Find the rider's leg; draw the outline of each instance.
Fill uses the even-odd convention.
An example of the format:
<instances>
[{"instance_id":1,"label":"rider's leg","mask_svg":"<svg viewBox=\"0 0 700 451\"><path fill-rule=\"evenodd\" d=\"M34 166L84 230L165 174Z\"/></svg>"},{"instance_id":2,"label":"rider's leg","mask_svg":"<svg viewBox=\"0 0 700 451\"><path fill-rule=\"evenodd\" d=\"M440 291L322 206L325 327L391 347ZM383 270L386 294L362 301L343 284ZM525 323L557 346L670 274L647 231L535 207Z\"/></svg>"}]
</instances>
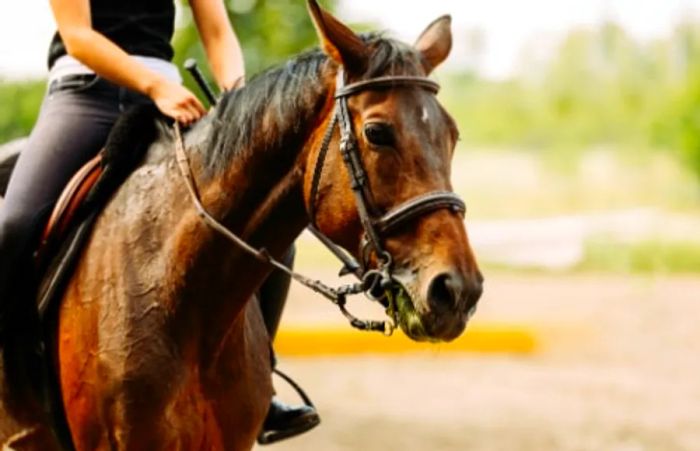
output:
<instances>
[{"instance_id":1,"label":"rider's leg","mask_svg":"<svg viewBox=\"0 0 700 451\"><path fill-rule=\"evenodd\" d=\"M6 288L11 281L10 274L15 266L11 263L20 253L28 251L36 232L30 226L51 207L72 175L100 149L118 113L116 108L107 111L103 101L85 96L82 90L77 93L68 90L48 94L44 101L39 117L12 173L4 200L0 209L0 255L2 259L2 288Z\"/></svg>"},{"instance_id":2,"label":"rider's leg","mask_svg":"<svg viewBox=\"0 0 700 451\"><path fill-rule=\"evenodd\" d=\"M261 287L259 291L260 306L267 331L270 337L271 341L274 341L279 325L282 313L285 306L291 281L291 277L287 274L279 270L275 270L270 274ZM281 263L290 268L294 266L295 252L295 247L293 244L281 260Z\"/></svg>"},{"instance_id":3,"label":"rider's leg","mask_svg":"<svg viewBox=\"0 0 700 451\"><path fill-rule=\"evenodd\" d=\"M111 127L119 114L119 102L110 101L118 90L115 86L99 80L86 85L56 92L49 92L45 98L39 117L15 167L3 202L0 206L0 326L4 329L0 333L0 344L2 348L8 385L18 389L12 393L26 393L30 388L27 383L24 357L36 339L35 307L30 300L24 298L30 291L27 287L32 272L31 251L35 246L43 219L72 175L99 150L105 141Z\"/></svg>"},{"instance_id":4,"label":"rider's leg","mask_svg":"<svg viewBox=\"0 0 700 451\"><path fill-rule=\"evenodd\" d=\"M257 441L262 444L271 443L303 433L317 425L320 421L319 417L314 408L306 405L296 406L289 406L277 399L273 398L261 432ZM280 271L273 271L261 287L259 294L260 305L266 327L272 341L275 337L286 301L291 279L289 275ZM282 263L291 268L294 262L295 249L292 245L283 258ZM273 351L271 352L274 367L276 363Z\"/></svg>"}]
</instances>

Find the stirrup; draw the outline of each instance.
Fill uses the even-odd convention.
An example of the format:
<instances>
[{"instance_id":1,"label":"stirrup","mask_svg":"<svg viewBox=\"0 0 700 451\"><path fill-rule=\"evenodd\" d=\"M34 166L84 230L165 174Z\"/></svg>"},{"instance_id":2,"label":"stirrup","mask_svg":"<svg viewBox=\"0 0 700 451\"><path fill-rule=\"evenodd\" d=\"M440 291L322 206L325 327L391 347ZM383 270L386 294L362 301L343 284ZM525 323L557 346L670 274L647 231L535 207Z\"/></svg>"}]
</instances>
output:
<instances>
[{"instance_id":1,"label":"stirrup","mask_svg":"<svg viewBox=\"0 0 700 451\"><path fill-rule=\"evenodd\" d=\"M272 372L276 374L280 377L286 382L295 390L306 406L310 407L315 409L315 406L303 389L289 376L277 368L273 368Z\"/></svg>"},{"instance_id":2,"label":"stirrup","mask_svg":"<svg viewBox=\"0 0 700 451\"><path fill-rule=\"evenodd\" d=\"M303 423L299 424L292 428L281 430L263 430L258 434L257 443L261 445L267 445L302 434L317 426L320 422L320 418L313 403L303 389L289 376L276 368L273 368L273 372L279 376L295 390L304 403L304 407L311 409L313 416L310 415Z\"/></svg>"}]
</instances>

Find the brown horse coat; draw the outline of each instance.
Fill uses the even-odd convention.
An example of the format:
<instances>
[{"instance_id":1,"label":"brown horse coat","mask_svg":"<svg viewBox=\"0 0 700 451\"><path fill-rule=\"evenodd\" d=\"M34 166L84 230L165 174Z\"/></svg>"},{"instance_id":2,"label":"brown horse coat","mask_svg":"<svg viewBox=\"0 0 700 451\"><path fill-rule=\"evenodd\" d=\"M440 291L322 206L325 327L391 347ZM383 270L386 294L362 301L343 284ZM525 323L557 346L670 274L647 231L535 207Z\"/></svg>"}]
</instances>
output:
<instances>
[{"instance_id":1,"label":"brown horse coat","mask_svg":"<svg viewBox=\"0 0 700 451\"><path fill-rule=\"evenodd\" d=\"M64 296L57 333L57 366L66 414L74 444L78 450L240 450L252 448L271 398L269 343L257 303L249 301L270 270L200 222L175 164L172 133L164 127L142 166L128 180L104 210ZM431 23L413 48L375 34L359 37L310 0L310 10L326 56L317 51L305 54L250 81L245 88L227 94L214 114L197 125L185 139L204 206L239 236L279 257L308 224L309 202L316 202L316 222L321 230L357 256L361 230L346 172L337 153L329 153L316 200L308 199L312 173L320 142L333 113L335 75L341 63L352 80L397 74L425 76L448 56L451 43L448 16ZM348 102L377 206L386 210L414 195L433 190L450 190L450 162L456 139L456 127L431 94L413 88L360 93ZM414 304L408 316L424 325L425 335L415 339L451 339L461 333L481 291L481 279L460 216L444 209L422 217L393 234L384 243L394 257L397 272ZM392 147L379 148L362 131L369 122L386 123L394 135ZM32 417L22 425L0 420L1 440L31 424ZM38 439L47 430L37 415L38 428L30 436ZM27 441L28 449L46 449L42 443ZM339 146L335 135L330 148Z\"/></svg>"}]
</instances>

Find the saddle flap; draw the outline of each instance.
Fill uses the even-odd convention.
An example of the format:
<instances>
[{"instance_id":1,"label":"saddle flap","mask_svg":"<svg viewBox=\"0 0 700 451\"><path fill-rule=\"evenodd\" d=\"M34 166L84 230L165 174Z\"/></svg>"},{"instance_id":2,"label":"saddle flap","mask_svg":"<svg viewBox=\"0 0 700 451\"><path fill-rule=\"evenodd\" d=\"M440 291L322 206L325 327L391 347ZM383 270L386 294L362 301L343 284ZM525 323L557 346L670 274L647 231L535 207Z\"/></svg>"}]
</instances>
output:
<instances>
[{"instance_id":1,"label":"saddle flap","mask_svg":"<svg viewBox=\"0 0 700 451\"><path fill-rule=\"evenodd\" d=\"M87 163L73 176L60 196L43 231L40 245L37 251L37 255L43 255L49 244L53 242L60 242L62 238L68 230L76 213L94 185L98 181L102 171L102 153L100 153Z\"/></svg>"}]
</instances>

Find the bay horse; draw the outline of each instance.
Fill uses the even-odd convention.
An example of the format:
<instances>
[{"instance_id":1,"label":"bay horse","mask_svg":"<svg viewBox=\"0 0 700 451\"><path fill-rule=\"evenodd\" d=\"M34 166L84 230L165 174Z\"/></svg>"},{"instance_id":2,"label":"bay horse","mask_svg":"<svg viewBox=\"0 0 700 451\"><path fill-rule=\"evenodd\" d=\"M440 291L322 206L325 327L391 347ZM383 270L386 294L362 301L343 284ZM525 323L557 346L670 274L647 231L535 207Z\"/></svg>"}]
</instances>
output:
<instances>
[{"instance_id":1,"label":"bay horse","mask_svg":"<svg viewBox=\"0 0 700 451\"><path fill-rule=\"evenodd\" d=\"M463 206L451 192L450 165L458 134L455 123L434 97L437 85L426 77L448 56L452 40L448 15L435 20L411 47L375 33L357 35L313 0L308 0L309 11L319 36L321 50L310 51L252 79L244 88L226 93L215 111L185 134L182 145L202 204L209 214L238 237L278 259L309 224L364 264L368 272L380 270L389 277L381 288L396 295L392 313L405 333L415 340L450 341L462 333L480 295L483 281L470 246L461 213ZM173 150L179 145L173 130L161 124L159 138L151 146L144 162L117 192L101 214L66 290L58 312L55 363L71 442L77 450L243 450L252 448L272 397L270 345L257 302L250 301L271 269L203 222L191 199ZM51 449L51 437L38 414L0 420L0 437L16 449Z\"/></svg>"}]
</instances>

